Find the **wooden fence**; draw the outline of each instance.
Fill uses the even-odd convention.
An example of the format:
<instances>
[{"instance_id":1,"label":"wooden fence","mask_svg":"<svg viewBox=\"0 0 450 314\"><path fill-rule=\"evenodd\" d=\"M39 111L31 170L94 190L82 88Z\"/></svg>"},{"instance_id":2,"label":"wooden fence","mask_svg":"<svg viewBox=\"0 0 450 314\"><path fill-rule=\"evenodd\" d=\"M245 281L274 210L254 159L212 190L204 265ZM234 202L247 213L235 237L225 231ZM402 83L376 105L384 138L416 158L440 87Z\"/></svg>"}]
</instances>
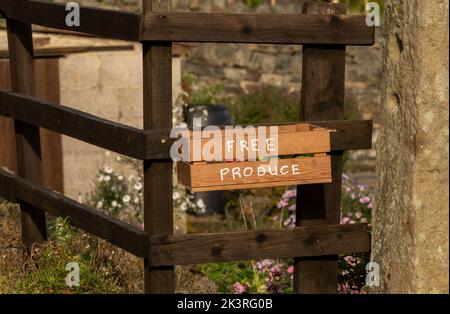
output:
<instances>
[{"instance_id":1,"label":"wooden fence","mask_svg":"<svg viewBox=\"0 0 450 314\"><path fill-rule=\"evenodd\" d=\"M28 249L36 242L45 241L47 236L45 212L58 216L68 216L72 224L129 252L144 259L145 291L149 293L170 293L174 291L174 265L263 258L295 257L294 291L298 293L337 293L337 258L340 253L368 252L370 248L369 230L365 224L339 225L342 165L342 151L350 149L366 149L371 147L372 121L343 121L344 101L345 45L372 45L374 41L374 28L366 26L365 16L347 16L344 5L310 2L305 4L302 14L235 14L169 13L169 1L143 0L142 14L138 14L92 8L80 8L81 26L69 27L65 22L67 12L64 5L30 0L0 0L0 12L7 22L12 92L0 91L0 115L14 119L16 137L18 174L0 170L0 195L10 201L20 203L22 215L22 242ZM299 120L337 130L331 134L332 183L298 186L297 228L283 230L268 230L212 234L173 235L172 173L173 167L169 152L173 140L169 136L172 124L171 65L172 42L218 42L294 44L303 45L302 75L303 80ZM143 52L144 98L144 130L109 121L57 104L35 98L34 66L31 24L86 33L98 36L142 42ZM144 182L144 231L90 208L42 186L41 159L39 126L124 155L143 160Z\"/></svg>"}]
</instances>

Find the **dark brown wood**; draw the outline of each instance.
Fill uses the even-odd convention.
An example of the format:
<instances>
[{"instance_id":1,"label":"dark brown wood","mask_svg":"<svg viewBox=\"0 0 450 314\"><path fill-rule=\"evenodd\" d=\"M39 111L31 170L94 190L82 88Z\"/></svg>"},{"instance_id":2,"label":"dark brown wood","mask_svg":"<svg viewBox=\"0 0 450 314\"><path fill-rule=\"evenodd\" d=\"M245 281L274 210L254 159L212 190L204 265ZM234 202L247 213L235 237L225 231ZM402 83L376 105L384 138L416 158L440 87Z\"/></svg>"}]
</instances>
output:
<instances>
[{"instance_id":1,"label":"dark brown wood","mask_svg":"<svg viewBox=\"0 0 450 314\"><path fill-rule=\"evenodd\" d=\"M0 11L10 19L33 24L60 29L90 34L102 37L135 41L139 41L139 35L140 15L133 13L114 10L109 10L96 8L80 7L80 26L69 27L66 23L66 17L69 12L65 10L66 5L32 0L2 0L0 3Z\"/></svg>"},{"instance_id":2,"label":"dark brown wood","mask_svg":"<svg viewBox=\"0 0 450 314\"><path fill-rule=\"evenodd\" d=\"M12 171L17 172L17 165L16 146L14 126L14 122L13 119L0 116L0 165L5 167ZM0 88L7 90L11 90L10 71L9 60L0 60Z\"/></svg>"},{"instance_id":3,"label":"dark brown wood","mask_svg":"<svg viewBox=\"0 0 450 314\"><path fill-rule=\"evenodd\" d=\"M10 53L11 86L13 91L29 95L35 95L33 47L31 25L16 21L7 19L8 37L8 45ZM42 171L41 152L39 128L30 124L19 121L14 122L15 127L17 158L18 174L34 183L38 184L42 184ZM45 212L37 208L33 208L29 206L23 206L21 211L22 233L22 242L25 248L29 251L33 244L45 241L47 236Z\"/></svg>"},{"instance_id":4,"label":"dark brown wood","mask_svg":"<svg viewBox=\"0 0 450 314\"><path fill-rule=\"evenodd\" d=\"M46 129L40 128L42 163L43 186L62 193L64 192L63 167L63 156L61 135ZM59 58L41 58L35 60L35 72L36 96L41 99L56 103L60 103L59 69Z\"/></svg>"},{"instance_id":5,"label":"dark brown wood","mask_svg":"<svg viewBox=\"0 0 450 314\"><path fill-rule=\"evenodd\" d=\"M172 128L172 46L170 42L143 42L144 110L144 129ZM144 219L145 231L152 235L171 235L173 231L173 201L172 197L173 191L172 181L173 173L173 164L171 160L152 161L144 160ZM150 259L144 259L144 266L145 293L174 293L174 266L152 267ZM167 12L170 8L169 1L149 0L143 0L143 14L150 12Z\"/></svg>"},{"instance_id":6,"label":"dark brown wood","mask_svg":"<svg viewBox=\"0 0 450 314\"><path fill-rule=\"evenodd\" d=\"M109 150L140 159L145 159L145 136L142 130L106 120L71 108L30 97L19 94L5 92L0 90L0 115L11 117L18 120L48 129Z\"/></svg>"},{"instance_id":7,"label":"dark brown wood","mask_svg":"<svg viewBox=\"0 0 450 314\"><path fill-rule=\"evenodd\" d=\"M57 134L44 129L40 129L42 160L43 182L44 186L58 191L63 193L62 153L61 148L61 136ZM55 102L59 102L59 60L56 58L39 58L35 60L35 70L36 96L41 99ZM0 151L3 151L0 155L0 164L17 173L17 165L15 143L14 123L12 119L4 117L0 117ZM10 81L10 68L8 59L4 59L0 61L0 88L7 90L11 90Z\"/></svg>"},{"instance_id":8,"label":"dark brown wood","mask_svg":"<svg viewBox=\"0 0 450 314\"><path fill-rule=\"evenodd\" d=\"M34 51L34 56L37 58L61 57L69 54L90 52L113 51L118 51L133 50L135 46L131 45L112 45L110 46L85 46L63 47L36 48ZM7 50L2 50L0 53L0 58L8 58L9 54Z\"/></svg>"},{"instance_id":9,"label":"dark brown wood","mask_svg":"<svg viewBox=\"0 0 450 314\"><path fill-rule=\"evenodd\" d=\"M326 46L304 45L302 56L302 87L301 96L300 121L323 120L337 120L343 118L344 104L345 56L345 46ZM306 186L298 186L297 203L297 226L308 226L338 224L340 220L340 214L342 162L342 151L333 151L332 156L332 183ZM321 257L296 258L294 262L295 269L294 276L294 292L299 293L337 293L337 255ZM303 13L312 14L345 14L346 9L344 5L314 2L309 1L304 4Z\"/></svg>"},{"instance_id":10,"label":"dark brown wood","mask_svg":"<svg viewBox=\"0 0 450 314\"><path fill-rule=\"evenodd\" d=\"M374 27L366 26L365 16L325 15L281 14L244 14L222 13L187 13L183 12L177 13L159 13L149 12L144 16L141 34L141 40L184 42L218 42L296 44L335 44L358 45L374 45Z\"/></svg>"},{"instance_id":11,"label":"dark brown wood","mask_svg":"<svg viewBox=\"0 0 450 314\"><path fill-rule=\"evenodd\" d=\"M343 253L351 253L366 252L370 250L370 238L367 226L363 224L354 224L352 225L337 225L302 227L297 227L292 229L247 231L215 234L177 235L169 236L152 236L150 243L150 258L151 264L156 266L169 265L193 264L267 258L285 258L299 256L319 256Z\"/></svg>"},{"instance_id":12,"label":"dark brown wood","mask_svg":"<svg viewBox=\"0 0 450 314\"><path fill-rule=\"evenodd\" d=\"M27 210L33 211L38 207L55 216L69 217L71 224L84 230L96 236L107 240L111 243L137 256L142 257L148 256L149 242L149 237L147 233L135 227L75 201L59 193L32 183L27 180L7 171L0 169L0 195L12 202L19 202L26 205Z\"/></svg>"}]
</instances>

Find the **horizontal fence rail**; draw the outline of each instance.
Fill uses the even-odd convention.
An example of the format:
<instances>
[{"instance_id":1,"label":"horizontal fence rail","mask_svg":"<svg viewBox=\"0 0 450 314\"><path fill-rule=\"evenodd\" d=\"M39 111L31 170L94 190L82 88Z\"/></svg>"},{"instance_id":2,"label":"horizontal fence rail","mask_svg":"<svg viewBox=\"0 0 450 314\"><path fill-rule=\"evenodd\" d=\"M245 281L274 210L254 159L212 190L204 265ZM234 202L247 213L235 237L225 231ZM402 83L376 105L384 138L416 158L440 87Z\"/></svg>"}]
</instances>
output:
<instances>
[{"instance_id":1,"label":"horizontal fence rail","mask_svg":"<svg viewBox=\"0 0 450 314\"><path fill-rule=\"evenodd\" d=\"M331 225L302 227L280 230L261 230L214 234L175 235L167 236L151 236L150 262L152 266L193 264L267 258L276 258L299 257L332 255L344 253L346 254L370 251L370 236L368 227L364 224L356 224L352 225Z\"/></svg>"},{"instance_id":2,"label":"horizontal fence rail","mask_svg":"<svg viewBox=\"0 0 450 314\"><path fill-rule=\"evenodd\" d=\"M90 114L67 107L40 100L37 98L6 91L0 89L0 115L8 117L50 130L127 156L142 160L147 159L161 159L170 158L170 147L176 139L170 138L170 129L142 130L94 116ZM332 150L368 149L372 147L372 121L368 120L361 121L312 121L308 123L335 130L330 136ZM261 124L269 126L271 124ZM294 122L289 124L298 124Z\"/></svg>"},{"instance_id":3,"label":"horizontal fence rail","mask_svg":"<svg viewBox=\"0 0 450 314\"><path fill-rule=\"evenodd\" d=\"M102 37L135 41L139 41L139 35L140 15L135 13L95 8L84 7L80 7L80 25L75 27L68 26L66 23L66 17L69 11L66 11L66 4L51 3L31 0L0 0L0 10L5 17L27 23L53 28L73 31L90 34Z\"/></svg>"},{"instance_id":4,"label":"horizontal fence rail","mask_svg":"<svg viewBox=\"0 0 450 314\"><path fill-rule=\"evenodd\" d=\"M334 44L357 45L374 45L374 27L366 26L365 16L333 15L279 14L244 14L222 13L152 13L145 15L142 22L140 39L154 41L191 42L216 42L239 43L305 44Z\"/></svg>"},{"instance_id":5,"label":"horizontal fence rail","mask_svg":"<svg viewBox=\"0 0 450 314\"><path fill-rule=\"evenodd\" d=\"M246 43L301 44L313 44L374 45L374 27L367 26L363 15L308 15L299 13L281 14L251 14L182 12L176 13L150 13L145 15L142 21L140 15L136 13L85 7L80 7L80 25L76 27L69 26L65 23L68 12L64 4L51 3L32 0L1 0L0 5L0 11L6 17L23 22L59 29L73 31L103 37L136 41L204 42Z\"/></svg>"},{"instance_id":6,"label":"horizontal fence rail","mask_svg":"<svg viewBox=\"0 0 450 314\"><path fill-rule=\"evenodd\" d=\"M142 130L106 120L71 108L36 99L36 98L10 92L0 91L0 115L8 117L34 125L42 127L52 131L66 135L97 146L132 157L140 159L145 159L145 136Z\"/></svg>"},{"instance_id":7,"label":"horizontal fence rail","mask_svg":"<svg viewBox=\"0 0 450 314\"><path fill-rule=\"evenodd\" d=\"M147 257L149 248L149 237L147 233L135 227L75 201L61 194L31 183L27 180L0 168L0 195L10 202L22 202L30 204L56 216L69 217L72 225L80 228L98 237L105 239L111 243L139 257Z\"/></svg>"}]
</instances>

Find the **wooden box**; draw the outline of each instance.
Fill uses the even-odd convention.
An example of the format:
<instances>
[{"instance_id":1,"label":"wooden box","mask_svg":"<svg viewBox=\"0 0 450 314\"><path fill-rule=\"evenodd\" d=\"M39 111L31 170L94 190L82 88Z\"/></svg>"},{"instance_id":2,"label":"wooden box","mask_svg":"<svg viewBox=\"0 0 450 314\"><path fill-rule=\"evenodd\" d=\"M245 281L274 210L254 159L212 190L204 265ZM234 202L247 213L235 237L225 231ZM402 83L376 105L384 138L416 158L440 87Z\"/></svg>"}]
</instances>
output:
<instances>
[{"instance_id":1,"label":"wooden box","mask_svg":"<svg viewBox=\"0 0 450 314\"><path fill-rule=\"evenodd\" d=\"M322 183L331 183L331 158L327 153L331 151L330 138L331 130L304 123L285 125L277 125L265 128L259 128L253 132L242 132L238 135L230 135L224 128L201 133L197 131L190 131L188 161L181 161L177 163L178 182L189 188L192 192L266 187ZM207 153L201 154L199 148Z\"/></svg>"}]
</instances>

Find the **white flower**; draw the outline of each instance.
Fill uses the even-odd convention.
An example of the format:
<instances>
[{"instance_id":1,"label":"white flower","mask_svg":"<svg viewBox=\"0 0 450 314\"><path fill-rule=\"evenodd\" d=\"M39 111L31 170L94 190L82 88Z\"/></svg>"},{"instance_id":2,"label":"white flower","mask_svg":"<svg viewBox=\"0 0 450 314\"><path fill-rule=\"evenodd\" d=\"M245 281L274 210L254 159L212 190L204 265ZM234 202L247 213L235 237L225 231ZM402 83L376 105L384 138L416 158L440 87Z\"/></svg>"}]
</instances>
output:
<instances>
[{"instance_id":1,"label":"white flower","mask_svg":"<svg viewBox=\"0 0 450 314\"><path fill-rule=\"evenodd\" d=\"M180 198L180 193L176 192L174 192L173 195L173 199L176 200Z\"/></svg>"},{"instance_id":2,"label":"white flower","mask_svg":"<svg viewBox=\"0 0 450 314\"><path fill-rule=\"evenodd\" d=\"M205 205L202 199L199 199L196 203L197 206L201 209L205 209Z\"/></svg>"},{"instance_id":3,"label":"white flower","mask_svg":"<svg viewBox=\"0 0 450 314\"><path fill-rule=\"evenodd\" d=\"M117 207L118 204L117 201L112 201L111 204L113 207Z\"/></svg>"},{"instance_id":4,"label":"white flower","mask_svg":"<svg viewBox=\"0 0 450 314\"><path fill-rule=\"evenodd\" d=\"M129 181L133 181L134 180L134 176L132 175L131 174L128 178Z\"/></svg>"},{"instance_id":5,"label":"white flower","mask_svg":"<svg viewBox=\"0 0 450 314\"><path fill-rule=\"evenodd\" d=\"M137 204L139 203L139 199L137 196L134 200L134 203Z\"/></svg>"},{"instance_id":6,"label":"white flower","mask_svg":"<svg viewBox=\"0 0 450 314\"><path fill-rule=\"evenodd\" d=\"M117 162L121 162L122 161L122 157L121 156L117 156L116 159Z\"/></svg>"},{"instance_id":7,"label":"white flower","mask_svg":"<svg viewBox=\"0 0 450 314\"><path fill-rule=\"evenodd\" d=\"M98 181L101 182L104 180L104 176L102 175L101 174L98 178Z\"/></svg>"},{"instance_id":8,"label":"white flower","mask_svg":"<svg viewBox=\"0 0 450 314\"><path fill-rule=\"evenodd\" d=\"M180 206L180 209L183 211L187 210L187 204L186 203L182 203Z\"/></svg>"},{"instance_id":9,"label":"white flower","mask_svg":"<svg viewBox=\"0 0 450 314\"><path fill-rule=\"evenodd\" d=\"M128 195L125 195L123 198L123 202L126 203L128 203L131 199L132 198Z\"/></svg>"},{"instance_id":10,"label":"white flower","mask_svg":"<svg viewBox=\"0 0 450 314\"><path fill-rule=\"evenodd\" d=\"M108 175L104 177L104 181L107 182L109 182L111 179L112 178Z\"/></svg>"},{"instance_id":11,"label":"white flower","mask_svg":"<svg viewBox=\"0 0 450 314\"><path fill-rule=\"evenodd\" d=\"M101 201L99 201L96 206L98 208L96 209L101 209L103 206L103 202Z\"/></svg>"},{"instance_id":12,"label":"white flower","mask_svg":"<svg viewBox=\"0 0 450 314\"><path fill-rule=\"evenodd\" d=\"M139 191L140 190L142 189L142 184L138 182L138 184L137 182L134 186L135 190Z\"/></svg>"},{"instance_id":13,"label":"white flower","mask_svg":"<svg viewBox=\"0 0 450 314\"><path fill-rule=\"evenodd\" d=\"M113 170L111 167L107 166L105 166L103 170L104 170L105 173L110 174L114 171Z\"/></svg>"},{"instance_id":14,"label":"white flower","mask_svg":"<svg viewBox=\"0 0 450 314\"><path fill-rule=\"evenodd\" d=\"M121 175L119 177L118 175L118 180L121 181L125 178Z\"/></svg>"}]
</instances>

